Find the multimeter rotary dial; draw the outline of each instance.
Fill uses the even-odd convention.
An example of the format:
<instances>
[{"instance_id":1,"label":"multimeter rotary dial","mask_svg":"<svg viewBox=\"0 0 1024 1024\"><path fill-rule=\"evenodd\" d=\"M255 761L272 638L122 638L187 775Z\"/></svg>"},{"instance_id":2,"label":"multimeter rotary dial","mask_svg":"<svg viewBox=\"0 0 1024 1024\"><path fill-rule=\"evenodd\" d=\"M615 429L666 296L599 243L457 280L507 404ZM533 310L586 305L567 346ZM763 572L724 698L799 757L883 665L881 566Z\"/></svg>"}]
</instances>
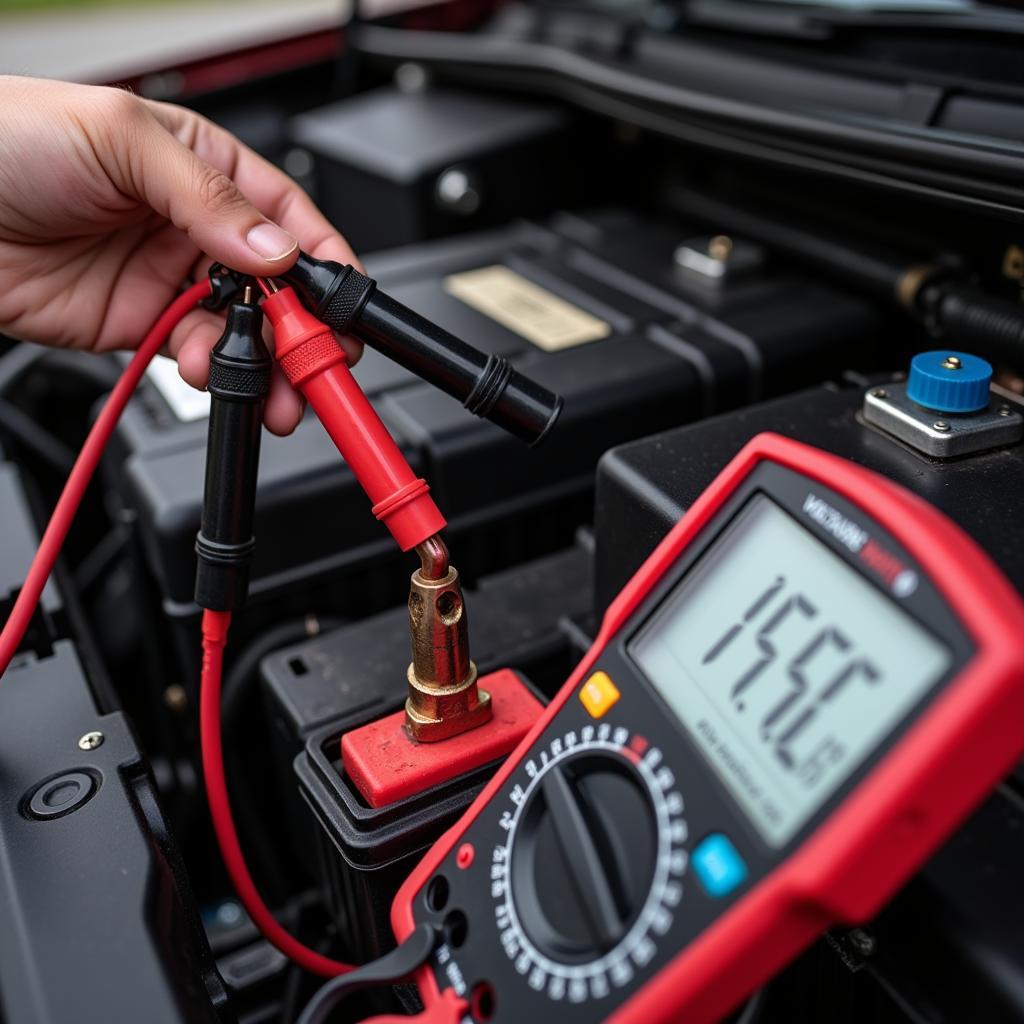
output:
<instances>
[{"instance_id":1,"label":"multimeter rotary dial","mask_svg":"<svg viewBox=\"0 0 1024 1024\"><path fill-rule=\"evenodd\" d=\"M504 950L531 987L554 998L577 1002L602 996L626 984L655 956L658 938L669 930L681 898L687 865L684 802L660 751L623 727L594 723L555 737L524 762L499 823L507 838L493 850L491 876L498 928Z\"/></svg>"}]
</instances>

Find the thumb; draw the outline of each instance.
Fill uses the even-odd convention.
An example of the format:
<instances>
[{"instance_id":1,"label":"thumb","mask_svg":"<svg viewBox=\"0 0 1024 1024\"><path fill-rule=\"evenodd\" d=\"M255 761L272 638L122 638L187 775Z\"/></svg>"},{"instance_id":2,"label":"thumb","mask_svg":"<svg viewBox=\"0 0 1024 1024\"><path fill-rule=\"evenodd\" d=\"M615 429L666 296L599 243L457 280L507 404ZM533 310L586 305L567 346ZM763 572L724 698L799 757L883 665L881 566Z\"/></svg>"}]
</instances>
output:
<instances>
[{"instance_id":1,"label":"thumb","mask_svg":"<svg viewBox=\"0 0 1024 1024\"><path fill-rule=\"evenodd\" d=\"M139 198L186 233L197 247L213 259L243 273L264 276L279 274L293 262L298 252L298 241L293 235L264 216L246 198L228 175L203 161L190 149L167 131L153 118L142 138L136 142L134 185Z\"/></svg>"}]
</instances>

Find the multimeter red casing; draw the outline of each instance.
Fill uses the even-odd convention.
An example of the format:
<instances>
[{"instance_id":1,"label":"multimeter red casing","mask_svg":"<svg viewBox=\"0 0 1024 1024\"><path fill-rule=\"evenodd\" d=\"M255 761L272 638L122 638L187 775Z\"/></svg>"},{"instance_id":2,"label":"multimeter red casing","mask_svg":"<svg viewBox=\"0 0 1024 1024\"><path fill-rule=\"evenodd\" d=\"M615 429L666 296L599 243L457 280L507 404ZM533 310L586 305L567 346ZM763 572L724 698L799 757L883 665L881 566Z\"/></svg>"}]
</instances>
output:
<instances>
[{"instance_id":1,"label":"multimeter red casing","mask_svg":"<svg viewBox=\"0 0 1024 1024\"><path fill-rule=\"evenodd\" d=\"M1024 607L1016 591L969 537L931 506L884 478L838 457L767 432L749 442L674 527L610 606L594 644L537 723L458 823L437 842L398 892L392 910L392 925L400 942L424 919L456 930L416 977L426 1006L437 1006L443 989L465 998L468 1019L590 1021L699 1024L719 1019L832 924L861 922L873 914L1016 762L1024 749ZM780 850L766 850L724 789L717 786L667 709L626 668L625 643L756 493L764 493L794 515L808 487L864 527L885 557L864 563L813 522L803 524L948 645L953 661L923 699ZM501 817L528 785L524 770L563 735L578 737L589 715L578 696L595 671L607 668L622 694L607 716L623 734L621 754L645 768L652 734L661 740L654 765L673 766L667 777L675 807L686 807L687 825L671 820L676 847L667 847L666 860L682 870L667 925L663 907L657 907L641 955L631 954L628 973L599 978L578 958L549 976L527 935L507 939L511 883L507 861L516 851L502 846ZM717 901L686 873L686 855L709 829L724 827L737 838L750 874L728 897ZM912 595L896 594L892 577L909 568L921 581ZM697 771L707 780L702 793L687 789ZM431 884L443 878L444 900Z\"/></svg>"}]
</instances>

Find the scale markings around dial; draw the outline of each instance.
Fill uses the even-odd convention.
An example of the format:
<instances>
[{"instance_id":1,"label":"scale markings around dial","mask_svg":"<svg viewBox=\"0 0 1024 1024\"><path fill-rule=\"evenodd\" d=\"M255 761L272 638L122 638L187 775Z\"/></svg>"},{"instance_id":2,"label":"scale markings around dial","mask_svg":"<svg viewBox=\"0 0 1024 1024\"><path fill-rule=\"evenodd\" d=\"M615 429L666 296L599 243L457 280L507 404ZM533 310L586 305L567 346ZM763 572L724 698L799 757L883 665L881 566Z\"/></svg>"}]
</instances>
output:
<instances>
[{"instance_id":1,"label":"scale markings around dial","mask_svg":"<svg viewBox=\"0 0 1024 1024\"><path fill-rule=\"evenodd\" d=\"M624 727L606 723L585 725L556 736L522 765L507 796L509 805L501 811L499 825L507 836L493 848L490 874L495 920L504 953L532 989L556 1001L581 1002L602 997L631 983L636 973L654 959L659 938L669 932L683 895L683 879L688 869L688 831L683 797L659 749Z\"/></svg>"}]
</instances>

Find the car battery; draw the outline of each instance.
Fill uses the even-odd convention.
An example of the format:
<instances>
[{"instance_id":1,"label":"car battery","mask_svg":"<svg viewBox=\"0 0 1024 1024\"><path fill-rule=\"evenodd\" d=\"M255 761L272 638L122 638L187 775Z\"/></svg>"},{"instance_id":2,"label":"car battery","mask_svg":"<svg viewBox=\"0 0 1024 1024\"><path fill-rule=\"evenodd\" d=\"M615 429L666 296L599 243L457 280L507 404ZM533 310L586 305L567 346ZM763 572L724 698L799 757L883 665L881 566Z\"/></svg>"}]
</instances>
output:
<instances>
[{"instance_id":1,"label":"car battery","mask_svg":"<svg viewBox=\"0 0 1024 1024\"><path fill-rule=\"evenodd\" d=\"M1024 1019L1024 960L1019 925L1024 909L1024 886L1019 868L1024 852L1023 765L1007 779L870 925L850 932L836 931L771 985L791 1019L838 1019L833 1008L837 984L844 990L842 1020L905 1020L906 1007L932 1006L927 1019L1009 1022ZM930 459L864 421L860 415L867 391L887 386L887 381L850 377L837 384L818 387L616 448L605 456L598 473L595 525L595 616L599 615L664 536L738 450L758 432L774 431L852 460L894 480L932 504L964 528L991 557L1017 589L1024 592L1024 552L1018 543L1019 509L1024 498L1024 445L1017 443L947 460Z\"/></svg>"},{"instance_id":2,"label":"car battery","mask_svg":"<svg viewBox=\"0 0 1024 1024\"><path fill-rule=\"evenodd\" d=\"M573 130L574 120L566 110L550 103L532 102L442 88L407 90L387 86L297 115L288 124L290 142L311 163L312 193L329 219L339 226L356 250L388 248L507 221L514 216L536 215L552 209L567 197L573 154L596 141Z\"/></svg>"},{"instance_id":3,"label":"car battery","mask_svg":"<svg viewBox=\"0 0 1024 1024\"><path fill-rule=\"evenodd\" d=\"M574 529L590 520L595 464L607 447L750 401L826 374L852 349L866 359L878 326L870 306L768 262L708 285L676 259L681 243L695 238L693 229L610 211L587 216L561 215L545 226L524 222L505 229L407 248L369 259L369 271L391 295L486 352L506 356L521 370L564 397L564 414L545 444L531 450L493 425L470 416L460 404L369 349L354 371L411 464L427 481L450 525L445 533L465 581L571 544ZM250 603L238 629L256 631L275 620L312 611L356 618L404 600L405 564L317 421L308 416L290 438L266 438L261 454ZM157 610L171 627L165 661L186 685L195 681L198 610L192 600L195 537L202 498L206 427L201 404L163 363L128 407L105 465L109 499L132 528Z\"/></svg>"},{"instance_id":4,"label":"car battery","mask_svg":"<svg viewBox=\"0 0 1024 1024\"><path fill-rule=\"evenodd\" d=\"M394 944L388 917L393 896L423 851L458 819L500 762L491 762L387 806L373 808L341 766L342 736L400 710L404 706L409 649L408 611L403 606L272 654L261 665L278 775L296 780L300 797L290 794L285 808L295 855L320 882L347 954L359 962L379 955ZM488 578L466 594L472 652L486 689L496 670L513 669L541 702L557 687L588 642L591 626L588 617L591 598L589 549L578 546Z\"/></svg>"}]
</instances>

